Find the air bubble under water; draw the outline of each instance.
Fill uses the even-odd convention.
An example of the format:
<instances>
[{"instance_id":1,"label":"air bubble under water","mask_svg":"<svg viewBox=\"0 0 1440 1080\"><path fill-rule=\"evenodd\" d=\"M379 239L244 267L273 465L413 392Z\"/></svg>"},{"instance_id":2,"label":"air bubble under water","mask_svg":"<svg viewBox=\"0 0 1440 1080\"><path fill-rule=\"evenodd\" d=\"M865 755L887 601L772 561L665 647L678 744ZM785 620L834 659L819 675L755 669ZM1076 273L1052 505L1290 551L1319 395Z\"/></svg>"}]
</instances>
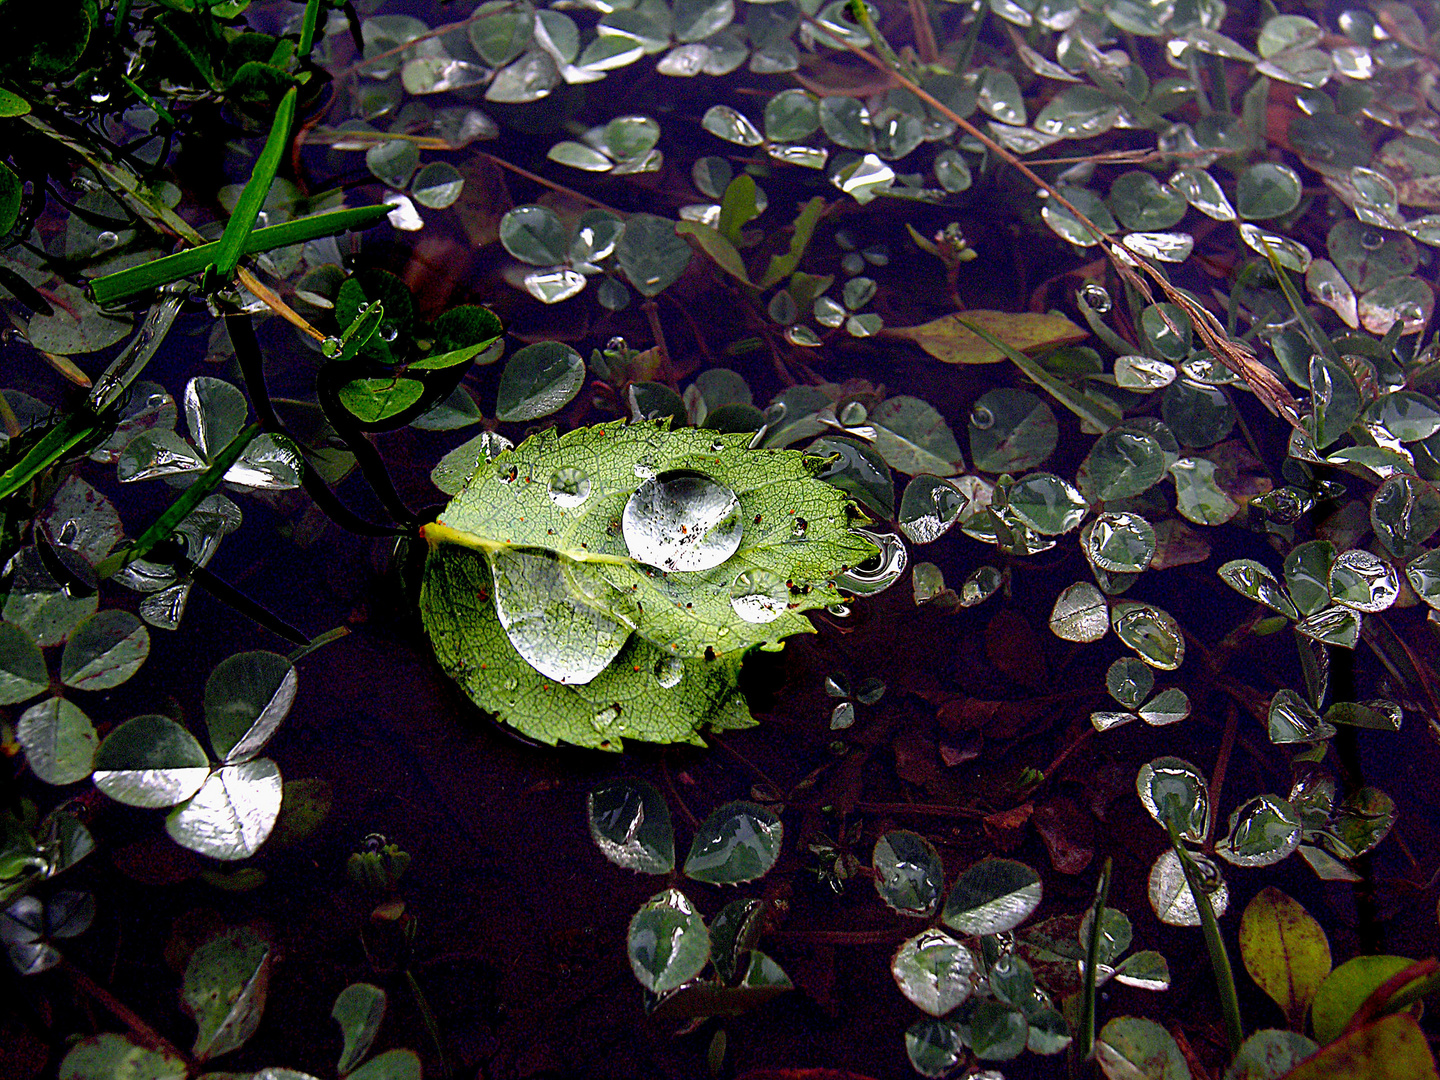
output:
<instances>
[{"instance_id":1,"label":"air bubble under water","mask_svg":"<svg viewBox=\"0 0 1440 1080\"><path fill-rule=\"evenodd\" d=\"M650 477L628 499L622 518L622 532L629 554L638 561L665 571L696 571L714 568L729 559L740 546L744 532L739 499L734 492L702 473L676 470Z\"/></svg>"}]
</instances>

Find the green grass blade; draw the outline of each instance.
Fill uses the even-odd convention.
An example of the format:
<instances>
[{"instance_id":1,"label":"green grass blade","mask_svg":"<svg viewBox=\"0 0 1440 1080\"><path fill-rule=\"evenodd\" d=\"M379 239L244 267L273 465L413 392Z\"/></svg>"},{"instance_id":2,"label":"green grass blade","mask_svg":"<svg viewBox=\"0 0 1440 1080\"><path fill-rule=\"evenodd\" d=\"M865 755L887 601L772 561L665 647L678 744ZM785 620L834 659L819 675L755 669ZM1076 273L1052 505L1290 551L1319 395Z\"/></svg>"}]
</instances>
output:
<instances>
[{"instance_id":1,"label":"green grass blade","mask_svg":"<svg viewBox=\"0 0 1440 1080\"><path fill-rule=\"evenodd\" d=\"M200 273L216 259L220 241L214 241L96 279L90 285L91 297L101 306L112 305L151 289ZM245 241L242 254L250 255L353 229L369 227L384 219L391 209L386 204L330 211L251 231Z\"/></svg>"},{"instance_id":2,"label":"green grass blade","mask_svg":"<svg viewBox=\"0 0 1440 1080\"><path fill-rule=\"evenodd\" d=\"M1000 350L1028 377L1079 418L1101 431L1106 431L1119 422L1120 416L1098 402L1088 398L1048 372L1036 361L980 326L960 317L961 324L995 348Z\"/></svg>"},{"instance_id":3,"label":"green grass blade","mask_svg":"<svg viewBox=\"0 0 1440 1080\"><path fill-rule=\"evenodd\" d=\"M97 576L102 580L108 579L128 564L145 556L157 545L172 535L181 522L196 508L201 501L219 487L229 469L240 457L248 445L260 432L260 424L251 424L245 428L216 455L204 473L132 543L109 556L96 566Z\"/></svg>"},{"instance_id":4,"label":"green grass blade","mask_svg":"<svg viewBox=\"0 0 1440 1080\"><path fill-rule=\"evenodd\" d=\"M1096 993L1099 950L1102 933L1102 914L1106 906L1112 871L1112 861L1107 857L1098 882L1095 900L1091 910L1092 925L1088 936L1084 979L1082 989L1076 1044L1076 1061L1087 1061L1093 1051L1096 1029Z\"/></svg>"},{"instance_id":5,"label":"green grass blade","mask_svg":"<svg viewBox=\"0 0 1440 1080\"><path fill-rule=\"evenodd\" d=\"M302 60L308 59L310 53L313 47L315 33L321 6L320 0L307 0L306 8L304 13L298 49L298 53Z\"/></svg>"},{"instance_id":6,"label":"green grass blade","mask_svg":"<svg viewBox=\"0 0 1440 1080\"><path fill-rule=\"evenodd\" d=\"M0 500L12 495L45 469L60 459L95 433L98 425L94 415L83 409L71 413L53 427L12 467L0 475Z\"/></svg>"},{"instance_id":7,"label":"green grass blade","mask_svg":"<svg viewBox=\"0 0 1440 1080\"><path fill-rule=\"evenodd\" d=\"M254 169L227 224L216 251L214 266L219 277L227 281L232 277L289 143L290 133L296 109L298 90L293 86L282 98L266 142L258 158Z\"/></svg>"},{"instance_id":8,"label":"green grass blade","mask_svg":"<svg viewBox=\"0 0 1440 1080\"><path fill-rule=\"evenodd\" d=\"M1173 818L1167 817L1166 822L1172 845L1184 871L1188 886L1195 900L1216 981L1231 1057L1237 1055L1244 1040L1243 1026L1240 1016L1237 992L1231 965L1208 894L1202 887L1198 871L1189 852L1183 845Z\"/></svg>"}]
</instances>

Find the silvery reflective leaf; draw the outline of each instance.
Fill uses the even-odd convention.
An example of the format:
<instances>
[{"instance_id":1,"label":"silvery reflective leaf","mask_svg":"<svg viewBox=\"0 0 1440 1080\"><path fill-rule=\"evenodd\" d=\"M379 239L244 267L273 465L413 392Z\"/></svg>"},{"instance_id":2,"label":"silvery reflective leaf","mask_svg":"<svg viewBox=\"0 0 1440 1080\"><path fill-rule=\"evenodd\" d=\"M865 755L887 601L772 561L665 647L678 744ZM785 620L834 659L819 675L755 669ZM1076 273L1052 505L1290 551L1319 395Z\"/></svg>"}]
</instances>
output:
<instances>
[{"instance_id":1,"label":"silvery reflective leaf","mask_svg":"<svg viewBox=\"0 0 1440 1080\"><path fill-rule=\"evenodd\" d=\"M1312 869L1318 878L1325 881L1341 881L1354 883L1363 880L1360 874L1322 849L1303 843L1299 848L1299 855Z\"/></svg>"},{"instance_id":2,"label":"silvery reflective leaf","mask_svg":"<svg viewBox=\"0 0 1440 1080\"><path fill-rule=\"evenodd\" d=\"M543 675L562 684L587 684L604 669L628 640L632 628L607 616L601 609L587 605L566 577L580 568L551 553L503 549L487 553L494 578L494 602L497 615L511 643L521 658Z\"/></svg>"},{"instance_id":3,"label":"silvery reflective leaf","mask_svg":"<svg viewBox=\"0 0 1440 1080\"><path fill-rule=\"evenodd\" d=\"M632 970L642 986L654 993L660 993L678 986L699 973L709 957L710 940L702 919L684 894L675 889L668 889L655 895L637 911L629 926L627 950Z\"/></svg>"},{"instance_id":4,"label":"silvery reflective leaf","mask_svg":"<svg viewBox=\"0 0 1440 1080\"><path fill-rule=\"evenodd\" d=\"M593 789L587 797L587 809L591 837L608 860L624 868L650 874L668 873L674 866L673 831L667 804L652 784L639 780L627 778L602 784Z\"/></svg>"},{"instance_id":5,"label":"silvery reflective leaf","mask_svg":"<svg viewBox=\"0 0 1440 1080\"><path fill-rule=\"evenodd\" d=\"M1110 573L1137 573L1147 568L1155 554L1157 542L1154 528L1140 514L1106 512L1087 523L1081 534L1081 546L1087 559L1095 566Z\"/></svg>"},{"instance_id":6,"label":"silvery reflective leaf","mask_svg":"<svg viewBox=\"0 0 1440 1080\"><path fill-rule=\"evenodd\" d=\"M1302 193L1302 184L1298 173L1287 165L1274 162L1259 162L1248 167L1240 176L1237 182L1236 200L1240 216L1247 220L1260 220L1281 217L1298 207Z\"/></svg>"},{"instance_id":7,"label":"silvery reflective leaf","mask_svg":"<svg viewBox=\"0 0 1440 1080\"><path fill-rule=\"evenodd\" d=\"M1109 611L1104 597L1094 585L1087 582L1077 582L1063 590L1056 600L1048 623L1056 636L1064 640L1078 642L1091 642L1100 640L1108 632L1110 623Z\"/></svg>"},{"instance_id":8,"label":"silvery reflective leaf","mask_svg":"<svg viewBox=\"0 0 1440 1080\"><path fill-rule=\"evenodd\" d=\"M409 196L393 191L385 194L382 198L382 203L393 208L387 214L387 220L391 226L400 231L409 232L419 231L424 225L424 221Z\"/></svg>"},{"instance_id":9,"label":"silvery reflective leaf","mask_svg":"<svg viewBox=\"0 0 1440 1080\"><path fill-rule=\"evenodd\" d=\"M1306 272L1307 289L1312 298L1334 311L1346 325L1353 329L1359 327L1359 319L1356 294L1333 263L1326 259L1315 259Z\"/></svg>"},{"instance_id":10,"label":"silvery reflective leaf","mask_svg":"<svg viewBox=\"0 0 1440 1080\"><path fill-rule=\"evenodd\" d=\"M489 116L475 108L455 107L442 109L436 112L433 128L438 136L443 139L449 148L456 150L464 148L474 141L499 138L499 128Z\"/></svg>"},{"instance_id":11,"label":"silvery reflective leaf","mask_svg":"<svg viewBox=\"0 0 1440 1080\"><path fill-rule=\"evenodd\" d=\"M867 153L856 161L837 166L837 160L831 162L832 168L829 177L832 184L864 205L893 186L896 176L895 171L874 153Z\"/></svg>"},{"instance_id":12,"label":"silvery reflective leaf","mask_svg":"<svg viewBox=\"0 0 1440 1080\"><path fill-rule=\"evenodd\" d=\"M247 858L255 853L269 836L280 810L282 787L280 771L274 762L266 757L217 768L189 800L171 812L166 821L167 832L180 845L213 858L230 861Z\"/></svg>"},{"instance_id":13,"label":"silvery reflective leaf","mask_svg":"<svg viewBox=\"0 0 1440 1080\"><path fill-rule=\"evenodd\" d=\"M240 458L225 474L225 481L236 486L254 490L291 490L300 486L304 463L300 453L287 438L263 433L253 439Z\"/></svg>"},{"instance_id":14,"label":"silvery reflective leaf","mask_svg":"<svg viewBox=\"0 0 1440 1080\"><path fill-rule=\"evenodd\" d=\"M921 562L915 564L912 571L912 589L917 606L928 602L942 595L946 589L943 572L934 563ZM33 693L44 687L42 683Z\"/></svg>"},{"instance_id":15,"label":"silvery reflective leaf","mask_svg":"<svg viewBox=\"0 0 1440 1080\"><path fill-rule=\"evenodd\" d=\"M1279 265L1302 275L1307 271L1312 260L1312 254L1306 245L1278 234L1267 231L1247 222L1240 226L1241 237L1246 246L1264 257L1272 253Z\"/></svg>"},{"instance_id":16,"label":"silvery reflective leaf","mask_svg":"<svg viewBox=\"0 0 1440 1080\"><path fill-rule=\"evenodd\" d=\"M1090 721L1097 732L1104 732L1128 723L1136 719L1136 713L1108 710L1101 710L1090 713Z\"/></svg>"},{"instance_id":17,"label":"silvery reflective leaf","mask_svg":"<svg viewBox=\"0 0 1440 1080\"><path fill-rule=\"evenodd\" d=\"M1332 815L1328 832L1323 833L1321 839L1330 852L1340 858L1349 859L1371 850L1385 838L1394 824L1396 813L1394 801L1383 792L1371 787L1363 787L1349 794L1335 809Z\"/></svg>"},{"instance_id":18,"label":"silvery reflective leaf","mask_svg":"<svg viewBox=\"0 0 1440 1080\"><path fill-rule=\"evenodd\" d=\"M1330 594L1335 603L1359 612L1378 612L1389 608L1399 596L1399 580L1395 568L1370 552L1362 549L1352 549L1342 553L1330 568L1329 581Z\"/></svg>"},{"instance_id":19,"label":"silvery reflective leaf","mask_svg":"<svg viewBox=\"0 0 1440 1080\"><path fill-rule=\"evenodd\" d=\"M406 92L415 95L439 93L460 89L485 82L492 74L489 69L477 64L447 57L425 57L407 61L401 68L401 80Z\"/></svg>"},{"instance_id":20,"label":"silvery reflective leaf","mask_svg":"<svg viewBox=\"0 0 1440 1080\"><path fill-rule=\"evenodd\" d=\"M1123 355L1115 359L1113 372L1116 384L1122 388L1147 393L1163 388L1173 382L1177 373L1174 366L1165 361L1137 355Z\"/></svg>"},{"instance_id":21,"label":"silvery reflective leaf","mask_svg":"<svg viewBox=\"0 0 1440 1080\"><path fill-rule=\"evenodd\" d=\"M962 607L972 607L978 605L1000 590L1005 581L1005 575L995 567L987 565L978 568L969 575L963 583L959 592L960 603Z\"/></svg>"},{"instance_id":22,"label":"silvery reflective leaf","mask_svg":"<svg viewBox=\"0 0 1440 1080\"><path fill-rule=\"evenodd\" d=\"M8 593L0 610L0 617L25 631L42 647L61 644L84 619L95 613L98 607L98 592L76 589L73 593L54 578L37 548L33 545L21 548L11 559L5 570L9 574Z\"/></svg>"},{"instance_id":23,"label":"silvery reflective leaf","mask_svg":"<svg viewBox=\"0 0 1440 1080\"><path fill-rule=\"evenodd\" d=\"M1411 558L1423 551L1423 546L1440 528L1440 495L1432 485L1414 476L1392 475L1381 483L1371 498L1370 524L1383 550L1399 559Z\"/></svg>"},{"instance_id":24,"label":"silvery reflective leaf","mask_svg":"<svg viewBox=\"0 0 1440 1080\"><path fill-rule=\"evenodd\" d=\"M1283 689L1275 693L1270 703L1268 718L1268 731L1271 742L1277 744L1318 742L1333 737L1336 728L1323 720L1315 710L1298 694L1291 690Z\"/></svg>"},{"instance_id":25,"label":"silvery reflective leaf","mask_svg":"<svg viewBox=\"0 0 1440 1080\"><path fill-rule=\"evenodd\" d=\"M1333 73L1333 64L1329 53L1316 49L1291 49L1255 65L1255 72L1273 79L1311 89L1318 89L1326 85Z\"/></svg>"},{"instance_id":26,"label":"silvery reflective leaf","mask_svg":"<svg viewBox=\"0 0 1440 1080\"><path fill-rule=\"evenodd\" d=\"M579 272L566 266L555 266L527 272L523 279L524 288L535 298L545 304L554 304L570 298L582 292L586 285L586 278Z\"/></svg>"},{"instance_id":27,"label":"silvery reflective leaf","mask_svg":"<svg viewBox=\"0 0 1440 1080\"><path fill-rule=\"evenodd\" d=\"M1358 641L1361 623L1361 615L1351 608L1335 605L1320 610L1297 623L1296 630L1300 633L1325 643L1353 649Z\"/></svg>"},{"instance_id":28,"label":"silvery reflective leaf","mask_svg":"<svg viewBox=\"0 0 1440 1080\"><path fill-rule=\"evenodd\" d=\"M1047 536L1068 532L1079 526L1090 506L1080 491L1057 475L1043 472L1033 472L1022 477L1009 490L1009 504L1011 511L1026 525Z\"/></svg>"},{"instance_id":29,"label":"silvery reflective leaf","mask_svg":"<svg viewBox=\"0 0 1440 1080\"><path fill-rule=\"evenodd\" d=\"M1017 155L1031 154L1060 141L1058 136L1044 134L1023 126L1013 126L993 121L986 124L989 134L998 142Z\"/></svg>"},{"instance_id":30,"label":"silvery reflective leaf","mask_svg":"<svg viewBox=\"0 0 1440 1080\"><path fill-rule=\"evenodd\" d=\"M36 522L52 546L66 548L77 553L86 561L93 564L107 555L123 535L123 527L118 512L111 501L80 478L72 475L66 478Z\"/></svg>"},{"instance_id":31,"label":"silvery reflective leaf","mask_svg":"<svg viewBox=\"0 0 1440 1080\"><path fill-rule=\"evenodd\" d=\"M1248 867L1269 866L1281 861L1298 847L1301 839L1301 821L1298 812L1287 802L1273 795L1261 795L1238 807L1230 817L1229 834L1217 843L1215 852L1234 865Z\"/></svg>"},{"instance_id":32,"label":"silvery reflective leaf","mask_svg":"<svg viewBox=\"0 0 1440 1080\"><path fill-rule=\"evenodd\" d=\"M1287 588L1298 612L1305 616L1313 615L1330 604L1329 578L1331 569L1338 553L1334 544L1327 540L1314 540L1295 546L1285 559L1284 570Z\"/></svg>"},{"instance_id":33,"label":"silvery reflective leaf","mask_svg":"<svg viewBox=\"0 0 1440 1080\"><path fill-rule=\"evenodd\" d=\"M95 751L93 780L103 794L127 805L143 807L168 807L184 801L200 789L210 772L209 761L199 743L182 727L174 721L158 715L144 715L125 721L108 734Z\"/></svg>"},{"instance_id":34,"label":"silvery reflective leaf","mask_svg":"<svg viewBox=\"0 0 1440 1080\"><path fill-rule=\"evenodd\" d=\"M48 970L60 962L61 954L50 944L51 940L74 937L84 932L93 922L96 906L93 894L71 890L58 892L45 903L35 896L23 896L0 914L0 939L6 946L12 963L20 975L29 975Z\"/></svg>"},{"instance_id":35,"label":"silvery reflective leaf","mask_svg":"<svg viewBox=\"0 0 1440 1080\"><path fill-rule=\"evenodd\" d=\"M956 1023L926 1016L913 1024L905 1032L906 1051L913 1069L922 1077L933 1078L948 1077L968 1054L959 1027Z\"/></svg>"},{"instance_id":36,"label":"silvery reflective leaf","mask_svg":"<svg viewBox=\"0 0 1440 1080\"><path fill-rule=\"evenodd\" d=\"M1201 922L1196 901L1190 890L1180 861L1173 849L1168 849L1160 855L1152 866L1148 883L1148 895L1152 908L1160 920L1168 925L1183 926L1199 926ZM1213 890L1207 893L1209 901L1217 919L1228 909L1229 892L1218 867L1205 856L1192 852L1191 856L1205 880L1213 883Z\"/></svg>"},{"instance_id":37,"label":"silvery reflective leaf","mask_svg":"<svg viewBox=\"0 0 1440 1080\"><path fill-rule=\"evenodd\" d=\"M683 868L684 874L694 880L717 884L734 884L758 879L770 870L778 857L783 835L783 827L779 818L770 810L752 802L731 802L718 807L710 813L697 830Z\"/></svg>"},{"instance_id":38,"label":"silvery reflective leaf","mask_svg":"<svg viewBox=\"0 0 1440 1080\"><path fill-rule=\"evenodd\" d=\"M787 164L818 170L824 168L828 157L828 152L822 148L783 144L776 144L768 147L766 152L772 159Z\"/></svg>"},{"instance_id":39,"label":"silvery reflective leaf","mask_svg":"<svg viewBox=\"0 0 1440 1080\"><path fill-rule=\"evenodd\" d=\"M1196 353L1182 362L1181 370L1188 381L1205 386L1218 387L1242 383L1244 379L1215 359L1208 351Z\"/></svg>"},{"instance_id":40,"label":"silvery reflective leaf","mask_svg":"<svg viewBox=\"0 0 1440 1080\"><path fill-rule=\"evenodd\" d=\"M1147 664L1165 670L1175 670L1183 662L1185 648L1183 636L1177 623L1169 613L1155 606L1127 601L1116 602L1111 614L1112 627L1123 643L1136 651Z\"/></svg>"},{"instance_id":41,"label":"silvery reflective leaf","mask_svg":"<svg viewBox=\"0 0 1440 1080\"><path fill-rule=\"evenodd\" d=\"M1400 704L1381 698L1358 702L1336 702L1326 712L1326 719L1334 723L1383 731L1399 731L1403 722L1403 710Z\"/></svg>"},{"instance_id":42,"label":"silvery reflective leaf","mask_svg":"<svg viewBox=\"0 0 1440 1080\"><path fill-rule=\"evenodd\" d=\"M1432 549L1411 561L1406 568L1407 579L1418 597L1433 609L1440 610L1440 549Z\"/></svg>"},{"instance_id":43,"label":"silvery reflective leaf","mask_svg":"<svg viewBox=\"0 0 1440 1080\"><path fill-rule=\"evenodd\" d=\"M946 901L941 917L943 924L962 933L979 935L1002 933L1015 928L1033 913L1040 903L1043 889L1039 876L1027 865L1013 860L992 858L974 864L961 873Z\"/></svg>"},{"instance_id":44,"label":"silvery reflective leaf","mask_svg":"<svg viewBox=\"0 0 1440 1080\"><path fill-rule=\"evenodd\" d=\"M463 189L464 180L458 169L447 162L431 162L420 169L411 182L411 191L416 201L429 209L442 209L451 205L458 199Z\"/></svg>"},{"instance_id":45,"label":"silvery reflective leaf","mask_svg":"<svg viewBox=\"0 0 1440 1080\"><path fill-rule=\"evenodd\" d=\"M899 523L902 530L911 541L918 544L930 543L940 538L955 523L964 507L966 500L954 487L941 478L922 473L908 484L902 498L899 513Z\"/></svg>"},{"instance_id":46,"label":"silvery reflective leaf","mask_svg":"<svg viewBox=\"0 0 1440 1080\"><path fill-rule=\"evenodd\" d=\"M205 469L205 461L177 432L157 429L137 434L119 454L116 465L118 481L125 483L199 471Z\"/></svg>"},{"instance_id":47,"label":"silvery reflective leaf","mask_svg":"<svg viewBox=\"0 0 1440 1080\"><path fill-rule=\"evenodd\" d=\"M1194 246L1194 239L1189 233L1177 232L1130 232L1122 238L1123 245L1130 250L1142 256L1163 262L1182 263L1190 256Z\"/></svg>"},{"instance_id":48,"label":"silvery reflective leaf","mask_svg":"<svg viewBox=\"0 0 1440 1080\"><path fill-rule=\"evenodd\" d=\"M62 683L76 689L93 690L110 689L128 680L143 663L149 653L150 643L148 632L134 614L118 609L107 609L92 616L77 626L73 631L62 655L60 674Z\"/></svg>"},{"instance_id":49,"label":"silvery reflective leaf","mask_svg":"<svg viewBox=\"0 0 1440 1080\"><path fill-rule=\"evenodd\" d=\"M1192 167L1178 169L1167 181L1168 186L1179 193L1194 207L1213 219L1223 221L1236 220L1237 213L1217 181L1203 169Z\"/></svg>"},{"instance_id":50,"label":"silvery reflective leaf","mask_svg":"<svg viewBox=\"0 0 1440 1080\"><path fill-rule=\"evenodd\" d=\"M487 89L485 96L489 101L518 104L535 101L547 96L563 81L553 58L544 51L534 49L498 72Z\"/></svg>"},{"instance_id":51,"label":"silvery reflective leaf","mask_svg":"<svg viewBox=\"0 0 1440 1080\"><path fill-rule=\"evenodd\" d=\"M1139 708L1138 714L1144 722L1152 726L1163 726L1183 720L1190 714L1191 704L1188 697L1182 689L1172 687L1163 691Z\"/></svg>"},{"instance_id":52,"label":"silvery reflective leaf","mask_svg":"<svg viewBox=\"0 0 1440 1080\"><path fill-rule=\"evenodd\" d=\"M833 731L846 730L854 725L856 718L856 711L854 703L849 701L844 701L837 704L832 708L829 718L829 728Z\"/></svg>"},{"instance_id":53,"label":"silvery reflective leaf","mask_svg":"<svg viewBox=\"0 0 1440 1080\"><path fill-rule=\"evenodd\" d=\"M1397 322L1402 324L1402 332L1407 334L1416 332L1428 324L1434 309L1434 295L1429 286L1417 277L1405 277L1393 280L1363 294L1359 299L1358 310L1362 326L1371 333L1384 334Z\"/></svg>"},{"instance_id":54,"label":"silvery reflective leaf","mask_svg":"<svg viewBox=\"0 0 1440 1080\"><path fill-rule=\"evenodd\" d=\"M1135 709L1149 696L1154 684L1154 676L1150 668L1139 660L1122 657L1111 664L1106 675L1106 687L1112 698L1128 709Z\"/></svg>"},{"instance_id":55,"label":"silvery reflective leaf","mask_svg":"<svg viewBox=\"0 0 1440 1080\"><path fill-rule=\"evenodd\" d=\"M1142 804L1155 821L1164 826L1168 820L1173 820L1181 837L1194 843L1202 843L1208 834L1211 812L1207 780L1194 765L1177 757L1166 756L1154 760L1140 767L1136 777L1136 789Z\"/></svg>"},{"instance_id":56,"label":"silvery reflective leaf","mask_svg":"<svg viewBox=\"0 0 1440 1080\"><path fill-rule=\"evenodd\" d=\"M288 713L297 691L298 680L293 664L280 654L263 651L252 651L233 655L217 664L206 682L204 698L205 716L213 750L223 763L234 763L247 760L263 748Z\"/></svg>"},{"instance_id":57,"label":"silvery reflective leaf","mask_svg":"<svg viewBox=\"0 0 1440 1080\"><path fill-rule=\"evenodd\" d=\"M884 834L877 840L872 853L871 867L875 872L875 887L881 898L890 908L902 914L927 918L936 911L944 882L944 870L939 856L932 844L918 834L902 830L893 830Z\"/></svg>"},{"instance_id":58,"label":"silvery reflective leaf","mask_svg":"<svg viewBox=\"0 0 1440 1080\"><path fill-rule=\"evenodd\" d=\"M1272 572L1262 564L1250 559L1236 559L1223 564L1217 572L1223 581L1241 594L1293 619L1300 617L1295 606Z\"/></svg>"},{"instance_id":59,"label":"silvery reflective leaf","mask_svg":"<svg viewBox=\"0 0 1440 1080\"><path fill-rule=\"evenodd\" d=\"M941 930L932 929L923 932L902 944L892 959L891 972L902 994L923 1011L935 1017L942 1017L960 1005L971 994L977 966L973 955L965 945Z\"/></svg>"},{"instance_id":60,"label":"silvery reflective leaf","mask_svg":"<svg viewBox=\"0 0 1440 1080\"><path fill-rule=\"evenodd\" d=\"M1048 102L1035 117L1034 126L1037 131L1049 135L1057 135L1063 138L1090 138L1104 133L1114 127L1122 111L1111 96L1096 88L1082 84L1065 88Z\"/></svg>"},{"instance_id":61,"label":"silvery reflective leaf","mask_svg":"<svg viewBox=\"0 0 1440 1080\"><path fill-rule=\"evenodd\" d=\"M702 118L701 125L709 132L729 142L746 147L759 146L764 140L760 132L745 116L729 106L716 105L709 108Z\"/></svg>"},{"instance_id":62,"label":"silvery reflective leaf","mask_svg":"<svg viewBox=\"0 0 1440 1080\"><path fill-rule=\"evenodd\" d=\"M141 380L131 385L128 398L121 407L119 422L110 437L89 456L91 460L103 464L115 464L121 452L131 439L143 431L173 429L178 418L178 411L174 399L159 384Z\"/></svg>"}]
</instances>

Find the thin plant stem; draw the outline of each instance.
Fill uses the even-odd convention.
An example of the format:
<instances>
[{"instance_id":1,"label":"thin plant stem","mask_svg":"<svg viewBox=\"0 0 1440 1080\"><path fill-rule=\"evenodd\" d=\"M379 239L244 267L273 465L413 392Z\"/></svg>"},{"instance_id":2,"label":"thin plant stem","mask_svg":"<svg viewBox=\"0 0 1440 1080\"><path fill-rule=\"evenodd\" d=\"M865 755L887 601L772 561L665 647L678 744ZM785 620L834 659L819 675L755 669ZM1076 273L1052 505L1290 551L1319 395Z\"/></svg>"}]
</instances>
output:
<instances>
[{"instance_id":1,"label":"thin plant stem","mask_svg":"<svg viewBox=\"0 0 1440 1080\"><path fill-rule=\"evenodd\" d=\"M1106 906L1112 871L1112 860L1108 857L1103 866L1096 890L1095 900L1091 910L1091 924L1088 936L1084 978L1081 992L1079 1021L1077 1025L1076 1058L1078 1062L1088 1061L1093 1053L1096 1031L1096 997L1100 942L1102 935L1102 916Z\"/></svg>"}]
</instances>

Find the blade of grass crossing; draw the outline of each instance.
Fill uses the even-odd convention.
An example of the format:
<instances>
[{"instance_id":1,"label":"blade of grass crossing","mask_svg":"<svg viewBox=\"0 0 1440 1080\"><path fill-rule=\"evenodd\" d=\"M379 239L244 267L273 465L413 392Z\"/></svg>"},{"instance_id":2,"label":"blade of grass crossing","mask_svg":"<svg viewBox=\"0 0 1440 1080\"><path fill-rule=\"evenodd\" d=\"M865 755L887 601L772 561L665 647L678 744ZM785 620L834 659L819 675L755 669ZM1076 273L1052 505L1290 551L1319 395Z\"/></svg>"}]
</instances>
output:
<instances>
[{"instance_id":1,"label":"blade of grass crossing","mask_svg":"<svg viewBox=\"0 0 1440 1080\"><path fill-rule=\"evenodd\" d=\"M293 86L282 98L266 142L257 160L256 165L219 242L214 264L217 275L224 280L230 280L243 253L245 242L250 235L288 145L299 91Z\"/></svg>"}]
</instances>

